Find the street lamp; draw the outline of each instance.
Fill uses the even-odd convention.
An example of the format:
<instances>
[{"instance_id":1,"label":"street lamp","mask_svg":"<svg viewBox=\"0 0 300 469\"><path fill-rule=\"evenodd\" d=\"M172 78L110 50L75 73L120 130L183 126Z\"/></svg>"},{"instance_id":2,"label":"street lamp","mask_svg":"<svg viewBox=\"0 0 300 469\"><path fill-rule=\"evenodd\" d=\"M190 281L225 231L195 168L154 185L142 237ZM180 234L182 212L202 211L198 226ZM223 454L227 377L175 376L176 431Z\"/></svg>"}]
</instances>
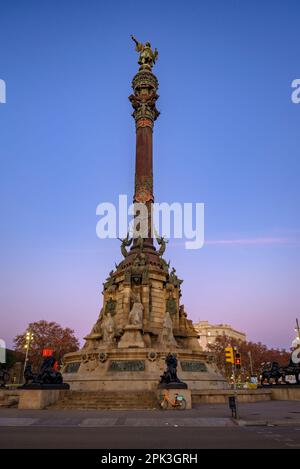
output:
<instances>
[{"instance_id":1,"label":"street lamp","mask_svg":"<svg viewBox=\"0 0 300 469\"><path fill-rule=\"evenodd\" d=\"M250 371L252 377L253 375L253 368L252 357L251 352L249 349L248 353L250 364Z\"/></svg>"},{"instance_id":2,"label":"street lamp","mask_svg":"<svg viewBox=\"0 0 300 469\"><path fill-rule=\"evenodd\" d=\"M28 354L30 346L30 344L33 338L33 334L30 330L26 332L25 340L26 342L24 346L24 347L26 350L25 360L24 365L23 374L24 374L26 366L28 359Z\"/></svg>"}]
</instances>

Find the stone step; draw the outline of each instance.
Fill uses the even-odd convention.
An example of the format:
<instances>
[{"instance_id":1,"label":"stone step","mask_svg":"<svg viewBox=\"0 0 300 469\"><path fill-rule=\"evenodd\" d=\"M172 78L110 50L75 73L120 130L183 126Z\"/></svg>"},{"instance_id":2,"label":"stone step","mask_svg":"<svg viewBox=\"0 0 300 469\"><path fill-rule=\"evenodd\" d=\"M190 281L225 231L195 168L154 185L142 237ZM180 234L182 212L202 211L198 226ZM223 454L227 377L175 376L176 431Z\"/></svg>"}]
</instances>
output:
<instances>
[{"instance_id":1,"label":"stone step","mask_svg":"<svg viewBox=\"0 0 300 469\"><path fill-rule=\"evenodd\" d=\"M96 404L101 403L121 402L124 403L134 403L138 402L147 403L151 403L154 401L151 399L128 399L120 400L108 399L104 399L98 398L100 399L89 399L83 400L85 399L80 400L74 399L65 399L64 402L69 403L73 402L82 403L88 402Z\"/></svg>"},{"instance_id":2,"label":"stone step","mask_svg":"<svg viewBox=\"0 0 300 469\"><path fill-rule=\"evenodd\" d=\"M0 408L6 408L17 407L19 399L18 396L9 396L9 397L0 401Z\"/></svg>"},{"instance_id":3,"label":"stone step","mask_svg":"<svg viewBox=\"0 0 300 469\"><path fill-rule=\"evenodd\" d=\"M120 406L114 405L91 405L87 404L83 405L74 405L76 404L69 405L65 405L62 403L60 404L56 404L49 407L48 408L48 409L55 410L63 409L64 410L68 409L79 410L90 410L88 409L94 410L92 409L101 410L134 410L155 409L159 406L155 405L118 405Z\"/></svg>"},{"instance_id":4,"label":"stone step","mask_svg":"<svg viewBox=\"0 0 300 469\"><path fill-rule=\"evenodd\" d=\"M116 403L121 402L121 404L132 404L139 405L139 402L142 406L143 405L147 404L150 405L154 402L152 401L133 401L129 400L119 401L110 401L106 400L100 401L102 400L96 401L91 401L89 400L85 401L67 400L69 401L63 400L64 404L67 405L72 404L83 405L87 402L92 405L100 405Z\"/></svg>"},{"instance_id":5,"label":"stone step","mask_svg":"<svg viewBox=\"0 0 300 469\"><path fill-rule=\"evenodd\" d=\"M76 402L80 403L85 402L98 403L105 402L109 403L114 402L128 402L132 403L139 402L151 402L154 400L152 399L122 399L118 400L112 399L100 399L102 398L95 400L85 399L87 400L75 400L77 399L71 400L66 400L66 402Z\"/></svg>"},{"instance_id":6,"label":"stone step","mask_svg":"<svg viewBox=\"0 0 300 469\"><path fill-rule=\"evenodd\" d=\"M98 395L100 396L86 396L82 397L72 396L65 396L65 399L74 400L79 400L77 401L89 399L90 400L110 400L108 401L115 400L135 400L144 399L142 400L148 399L152 400L152 395L151 397L145 396L117 396L119 397L113 396L104 396Z\"/></svg>"},{"instance_id":7,"label":"stone step","mask_svg":"<svg viewBox=\"0 0 300 469\"><path fill-rule=\"evenodd\" d=\"M116 400L114 401L121 400L152 400L153 396L142 395L138 396L135 395L129 396L125 394L121 396L109 395L102 395L100 394L96 396L83 395L85 396L70 395L64 396L65 400L79 400L77 401L93 400L97 401L98 400L105 400L109 401Z\"/></svg>"},{"instance_id":8,"label":"stone step","mask_svg":"<svg viewBox=\"0 0 300 469\"><path fill-rule=\"evenodd\" d=\"M93 397L79 398L73 397L75 398L67 397L64 399L67 401L76 401L83 402L88 400L90 402L97 402L104 401L108 402L117 401L126 401L130 402L141 401L145 402L146 401L152 401L152 399L143 397L135 397L137 398L126 397L118 399L110 398L106 397L102 397L98 396L100 397Z\"/></svg>"},{"instance_id":9,"label":"stone step","mask_svg":"<svg viewBox=\"0 0 300 469\"><path fill-rule=\"evenodd\" d=\"M142 391L137 392L133 391L127 392L124 391L120 392L112 391L114 392L107 391L89 392L83 391L85 392L78 391L74 391L70 390L68 394L76 396L74 395L82 396L86 395L87 396L92 396L105 395L109 396L110 395L115 396L132 395L136 396L153 395L151 391L140 392Z\"/></svg>"},{"instance_id":10,"label":"stone step","mask_svg":"<svg viewBox=\"0 0 300 469\"><path fill-rule=\"evenodd\" d=\"M67 410L67 409L80 410L135 410L155 409L159 406L157 404L147 405L122 404L122 405L111 404L99 405L93 405L88 403L79 405L73 404L66 405L65 403L58 403L48 407L48 409L55 410L60 410L58 409Z\"/></svg>"},{"instance_id":11,"label":"stone step","mask_svg":"<svg viewBox=\"0 0 300 469\"><path fill-rule=\"evenodd\" d=\"M117 391L115 392L110 392L106 391L102 392L70 391L65 395L63 399L48 407L52 409L89 409L93 410L116 409L152 409L157 407L157 401L155 393L150 391L144 392L130 392L126 393Z\"/></svg>"}]
</instances>

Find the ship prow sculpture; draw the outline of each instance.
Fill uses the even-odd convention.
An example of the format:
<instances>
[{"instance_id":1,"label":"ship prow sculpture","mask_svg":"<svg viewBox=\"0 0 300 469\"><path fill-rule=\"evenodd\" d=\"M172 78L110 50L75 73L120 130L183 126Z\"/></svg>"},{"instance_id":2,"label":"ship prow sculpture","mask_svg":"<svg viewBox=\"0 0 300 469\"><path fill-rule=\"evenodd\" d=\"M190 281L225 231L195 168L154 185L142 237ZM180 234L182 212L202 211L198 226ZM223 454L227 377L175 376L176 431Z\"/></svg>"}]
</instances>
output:
<instances>
[{"instance_id":1,"label":"ship prow sculpture","mask_svg":"<svg viewBox=\"0 0 300 469\"><path fill-rule=\"evenodd\" d=\"M85 344L80 351L65 355L63 373L65 381L69 383L72 390L156 390L165 366L165 360L168 354L175 354L178 360L178 374L191 390L222 388L226 386L224 379L215 367L212 353L201 350L197 334L181 302L181 287L182 281L164 257L167 243L163 237L152 233L152 205L154 201L153 183L152 144L154 123L160 114L156 107L158 81L152 70L158 55L157 49L153 51L149 42L142 44L132 36L139 54L138 63L140 67L132 82L133 93L128 97L132 105L136 129L136 153L134 203L144 203L148 210L149 230L144 237L127 235L121 242L121 253L124 259L110 273L103 285L103 305L98 318L90 333L85 339Z\"/></svg>"}]
</instances>

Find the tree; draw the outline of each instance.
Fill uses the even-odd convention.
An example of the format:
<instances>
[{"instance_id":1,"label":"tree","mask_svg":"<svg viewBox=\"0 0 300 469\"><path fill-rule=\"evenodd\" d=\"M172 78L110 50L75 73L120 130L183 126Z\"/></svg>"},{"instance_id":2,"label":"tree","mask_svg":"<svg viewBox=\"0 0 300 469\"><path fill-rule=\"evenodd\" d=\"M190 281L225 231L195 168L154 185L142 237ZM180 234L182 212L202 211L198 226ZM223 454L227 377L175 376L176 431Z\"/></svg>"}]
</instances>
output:
<instances>
[{"instance_id":1,"label":"tree","mask_svg":"<svg viewBox=\"0 0 300 469\"><path fill-rule=\"evenodd\" d=\"M241 368L238 372L239 378L243 381L248 380L251 374L250 357L250 353L251 355L253 374L260 375L261 364L264 362L270 362L277 361L281 367L288 364L290 355L287 351L272 348L268 350L267 346L259 342L257 343L241 341L223 335L216 338L215 342L209 345L209 350L215 354L216 362L219 369L228 380L232 374L232 368L231 364L225 362L225 349L229 344L234 347L236 347L241 355L241 361L242 363Z\"/></svg>"},{"instance_id":2,"label":"tree","mask_svg":"<svg viewBox=\"0 0 300 469\"><path fill-rule=\"evenodd\" d=\"M78 350L79 348L79 342L74 334L74 330L68 328L64 328L55 322L48 322L44 320L40 320L40 321L29 323L27 330L22 334L16 336L14 340L16 351L24 353L26 342L26 332L29 331L33 333L33 338L30 344L28 355L28 359L36 368L40 365L43 359L42 354L43 349L48 348L53 349L56 359L60 359L66 353Z\"/></svg>"}]
</instances>

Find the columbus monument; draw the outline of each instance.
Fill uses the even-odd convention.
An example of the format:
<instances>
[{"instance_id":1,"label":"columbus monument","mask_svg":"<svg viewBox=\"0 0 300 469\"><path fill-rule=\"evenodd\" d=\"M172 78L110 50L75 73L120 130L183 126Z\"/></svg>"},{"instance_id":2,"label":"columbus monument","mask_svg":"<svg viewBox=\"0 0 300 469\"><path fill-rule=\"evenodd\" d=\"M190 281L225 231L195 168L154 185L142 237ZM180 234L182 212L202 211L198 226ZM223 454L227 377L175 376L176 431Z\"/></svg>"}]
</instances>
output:
<instances>
[{"instance_id":1,"label":"columbus monument","mask_svg":"<svg viewBox=\"0 0 300 469\"><path fill-rule=\"evenodd\" d=\"M166 240L156 233L152 236L152 205L154 201L153 184L153 164L152 145L154 124L160 114L156 106L158 85L158 81L152 70L158 55L157 49L153 51L149 42L142 44L132 35L136 50L139 54L139 69L132 81L133 92L129 97L133 110L136 134L135 182L133 203L146 204L148 217L148 231L145 236L128 236L121 240L121 252L123 259L110 273L103 285L103 305L98 318L90 332L85 338L85 343L81 351L65 354L63 371L64 381L70 384L72 390L85 391L126 390L131 391L156 390L165 368L165 359L169 353L176 354L178 361L178 375L188 386L190 390L223 388L226 382L214 365L214 358L212 354L201 350L197 334L181 302L181 280L165 259Z\"/></svg>"}]
</instances>

